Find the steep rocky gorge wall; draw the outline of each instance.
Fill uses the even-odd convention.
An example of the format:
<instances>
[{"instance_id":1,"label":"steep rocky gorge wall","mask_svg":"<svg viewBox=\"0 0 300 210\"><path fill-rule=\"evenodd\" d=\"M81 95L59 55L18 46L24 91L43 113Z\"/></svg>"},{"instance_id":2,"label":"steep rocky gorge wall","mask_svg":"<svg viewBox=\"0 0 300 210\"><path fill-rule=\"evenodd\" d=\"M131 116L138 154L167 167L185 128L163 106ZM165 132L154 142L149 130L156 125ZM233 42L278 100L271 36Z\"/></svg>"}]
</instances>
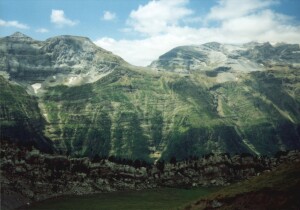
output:
<instances>
[{"instance_id":1,"label":"steep rocky gorge wall","mask_svg":"<svg viewBox=\"0 0 300 210\"><path fill-rule=\"evenodd\" d=\"M265 171L272 170L279 165L286 162L300 161L300 155L299 151L292 151L283 153L275 158L261 157L255 157L251 155L236 155L232 157L225 155L208 155L203 158L180 162L166 163L159 162L155 165L137 165L133 166L114 163L106 159L91 162L88 158L70 158L65 156L44 154L33 148L20 147L9 142L1 141L1 195L2 205L8 205L9 198L14 195L24 201L29 202L41 200L56 196L70 194L86 194L100 192L107 192L132 189L136 190L160 187L189 187L219 185L227 185L234 182L256 176Z\"/></svg>"}]
</instances>

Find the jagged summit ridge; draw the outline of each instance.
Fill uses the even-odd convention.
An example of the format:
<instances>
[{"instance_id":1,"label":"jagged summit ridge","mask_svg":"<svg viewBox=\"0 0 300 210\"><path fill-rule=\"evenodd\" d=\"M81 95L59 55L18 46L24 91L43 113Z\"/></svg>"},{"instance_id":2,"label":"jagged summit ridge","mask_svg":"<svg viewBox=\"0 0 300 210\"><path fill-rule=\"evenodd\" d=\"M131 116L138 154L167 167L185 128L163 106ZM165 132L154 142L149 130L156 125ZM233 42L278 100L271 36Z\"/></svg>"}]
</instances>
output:
<instances>
[{"instance_id":1,"label":"jagged summit ridge","mask_svg":"<svg viewBox=\"0 0 300 210\"><path fill-rule=\"evenodd\" d=\"M11 35L7 37L16 38L22 38L20 39L24 38L28 38L32 39L32 38L20 32L16 32Z\"/></svg>"},{"instance_id":2,"label":"jagged summit ridge","mask_svg":"<svg viewBox=\"0 0 300 210\"><path fill-rule=\"evenodd\" d=\"M195 71L208 71L223 67L229 68L233 71L246 72L265 70L265 65L282 64L292 63L294 65L300 64L300 51L299 44L287 44L283 43L272 45L269 42L263 43L252 42L244 44L223 44L215 42L211 42L200 45L183 46L175 48L159 57L159 59L151 63L150 68L181 73L189 73Z\"/></svg>"},{"instance_id":3,"label":"jagged summit ridge","mask_svg":"<svg viewBox=\"0 0 300 210\"><path fill-rule=\"evenodd\" d=\"M1 38L0 39L1 40L8 40L14 42L19 42L28 43L37 42L37 41L26 35L20 32L16 32L12 34L12 35Z\"/></svg>"}]
</instances>

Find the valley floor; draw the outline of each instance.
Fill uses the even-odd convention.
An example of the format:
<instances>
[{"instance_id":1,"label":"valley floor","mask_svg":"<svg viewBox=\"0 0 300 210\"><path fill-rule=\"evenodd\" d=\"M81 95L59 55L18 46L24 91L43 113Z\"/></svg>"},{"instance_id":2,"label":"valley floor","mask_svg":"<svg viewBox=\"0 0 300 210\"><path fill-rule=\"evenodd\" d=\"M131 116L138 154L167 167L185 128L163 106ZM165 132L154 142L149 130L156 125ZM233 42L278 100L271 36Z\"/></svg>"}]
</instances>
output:
<instances>
[{"instance_id":1,"label":"valley floor","mask_svg":"<svg viewBox=\"0 0 300 210\"><path fill-rule=\"evenodd\" d=\"M18 210L53 210L51 209L62 210L70 209L75 210L80 210L84 209L95 210L99 209L108 210L120 209L125 210L139 209L140 210L154 210L183 209L187 210L202 209L242 209L247 210L254 209L258 210L273 209L281 209L298 210L300 205L299 196L300 198L300 162L294 163L284 164L275 170L236 184L225 187L205 187L189 189L169 188L162 188L147 190L104 193L91 195L77 196L65 196L50 199L21 208Z\"/></svg>"},{"instance_id":2,"label":"valley floor","mask_svg":"<svg viewBox=\"0 0 300 210\"><path fill-rule=\"evenodd\" d=\"M54 199L51 199L34 204L25 208L21 208L21 210L54 210L67 210L65 209L80 210L86 209L93 210L113 210L117 209L128 210L136 209L143 210L163 210L183 208L185 204L194 200L200 197L206 196L221 188L219 187L204 187L200 188L190 189L164 188L138 191L118 192L106 193L92 195L80 196L67 196Z\"/></svg>"}]
</instances>

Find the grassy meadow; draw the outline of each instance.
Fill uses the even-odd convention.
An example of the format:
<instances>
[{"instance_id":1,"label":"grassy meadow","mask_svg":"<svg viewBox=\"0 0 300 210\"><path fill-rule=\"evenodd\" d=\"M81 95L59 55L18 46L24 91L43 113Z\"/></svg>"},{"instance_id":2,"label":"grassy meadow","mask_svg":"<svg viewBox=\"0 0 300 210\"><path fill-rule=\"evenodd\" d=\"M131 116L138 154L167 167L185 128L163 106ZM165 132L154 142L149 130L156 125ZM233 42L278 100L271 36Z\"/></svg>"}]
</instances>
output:
<instances>
[{"instance_id":1,"label":"grassy meadow","mask_svg":"<svg viewBox=\"0 0 300 210\"><path fill-rule=\"evenodd\" d=\"M70 209L75 210L114 210L118 209L127 210L131 210L135 209L142 210L149 210L153 209L157 210L180 209L189 203L195 201L195 200L208 195L213 192L219 189L218 187L211 187L207 188L183 189L170 188L156 189L139 191L119 192L96 194L92 195L78 196L66 196L58 198L52 199L37 203L33 205L28 208L30 210L66 210Z\"/></svg>"}]
</instances>

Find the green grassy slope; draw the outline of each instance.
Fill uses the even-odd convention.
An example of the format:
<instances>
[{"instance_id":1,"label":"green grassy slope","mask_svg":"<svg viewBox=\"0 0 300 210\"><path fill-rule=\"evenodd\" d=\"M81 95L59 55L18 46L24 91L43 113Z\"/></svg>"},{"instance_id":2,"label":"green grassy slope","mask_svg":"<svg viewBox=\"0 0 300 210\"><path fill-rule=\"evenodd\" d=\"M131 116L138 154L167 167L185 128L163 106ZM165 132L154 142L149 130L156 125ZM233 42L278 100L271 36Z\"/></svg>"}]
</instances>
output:
<instances>
[{"instance_id":1,"label":"green grassy slope","mask_svg":"<svg viewBox=\"0 0 300 210\"><path fill-rule=\"evenodd\" d=\"M168 159L173 156L181 159L193 155L200 155L211 152L249 152L259 154L270 154L280 149L300 148L299 135L299 74L297 70L291 68L287 71L271 70L264 72L256 72L246 75L242 75L238 81L219 84L209 77L202 73L182 76L177 74L148 71L126 67L118 67L114 72L94 83L75 87L59 86L49 87L40 102L47 123L45 133L57 146L74 154L91 156L98 154L103 156L112 155L135 159L136 158L145 159L162 157ZM285 85L278 84L281 80L286 80Z\"/></svg>"},{"instance_id":2,"label":"green grassy slope","mask_svg":"<svg viewBox=\"0 0 300 210\"><path fill-rule=\"evenodd\" d=\"M47 200L40 203L37 203L27 209L35 210L33 209L39 210L41 209L46 210L51 209L61 210L68 209L79 210L83 209L96 210L100 209L107 210L113 210L117 209L130 210L134 209L143 210L166 210L177 209L184 206L183 204L187 203L200 197L205 196L217 190L217 187L211 187L211 188L185 189L165 188L163 189L147 190L135 192L121 192L97 194L98 195L63 197L58 199L52 200Z\"/></svg>"},{"instance_id":3,"label":"green grassy slope","mask_svg":"<svg viewBox=\"0 0 300 210\"><path fill-rule=\"evenodd\" d=\"M212 152L227 152L234 153L248 152L256 154L271 154L280 149L300 148L300 97L298 56L293 52L299 50L299 45L284 45L273 48L269 43L228 56L232 60L234 68L228 67L226 63L222 64L219 50L223 49L219 43L208 43L199 48L194 46L178 47L160 57L162 64L158 66L160 70L154 71L145 68L132 66L119 57L98 47L87 38L70 36L60 36L49 39L43 42L34 40L21 33L16 33L11 36L0 38L1 52L0 69L13 80L22 84L34 94L32 85L42 85L36 94L37 98L29 96L21 86L13 85L2 79L1 104L0 114L1 118L1 134L25 141L42 138L41 142L48 142L41 136L45 136L53 141L57 148L76 156L112 155L133 159L137 158L146 160L163 158L168 160L173 156L182 159L192 156L198 156ZM260 72L245 73L256 69L265 70ZM170 73L177 70L186 74ZM252 64L247 63L244 58L249 58Z\"/></svg>"},{"instance_id":4,"label":"green grassy slope","mask_svg":"<svg viewBox=\"0 0 300 210\"><path fill-rule=\"evenodd\" d=\"M296 146L299 147L299 119L300 114L299 109L299 75L298 70L290 70L286 71L276 70L270 70L265 72L254 72L241 78L241 82L228 82L221 85L213 86L210 91L215 95L219 115L230 124L234 125L237 132L241 137L246 145L253 151L251 152L265 154L267 150L269 154L274 153L279 149L291 149ZM289 80L285 83L281 82L286 80Z\"/></svg>"},{"instance_id":5,"label":"green grassy slope","mask_svg":"<svg viewBox=\"0 0 300 210\"><path fill-rule=\"evenodd\" d=\"M1 87L0 96L0 135L1 139L10 139L21 143L26 145L32 144L37 146L41 149L45 151L52 151L52 145L51 141L45 138L42 132L45 122L43 118L40 113L36 98L27 94L27 92L20 86L11 84L7 81L0 75L0 89Z\"/></svg>"}]
</instances>

